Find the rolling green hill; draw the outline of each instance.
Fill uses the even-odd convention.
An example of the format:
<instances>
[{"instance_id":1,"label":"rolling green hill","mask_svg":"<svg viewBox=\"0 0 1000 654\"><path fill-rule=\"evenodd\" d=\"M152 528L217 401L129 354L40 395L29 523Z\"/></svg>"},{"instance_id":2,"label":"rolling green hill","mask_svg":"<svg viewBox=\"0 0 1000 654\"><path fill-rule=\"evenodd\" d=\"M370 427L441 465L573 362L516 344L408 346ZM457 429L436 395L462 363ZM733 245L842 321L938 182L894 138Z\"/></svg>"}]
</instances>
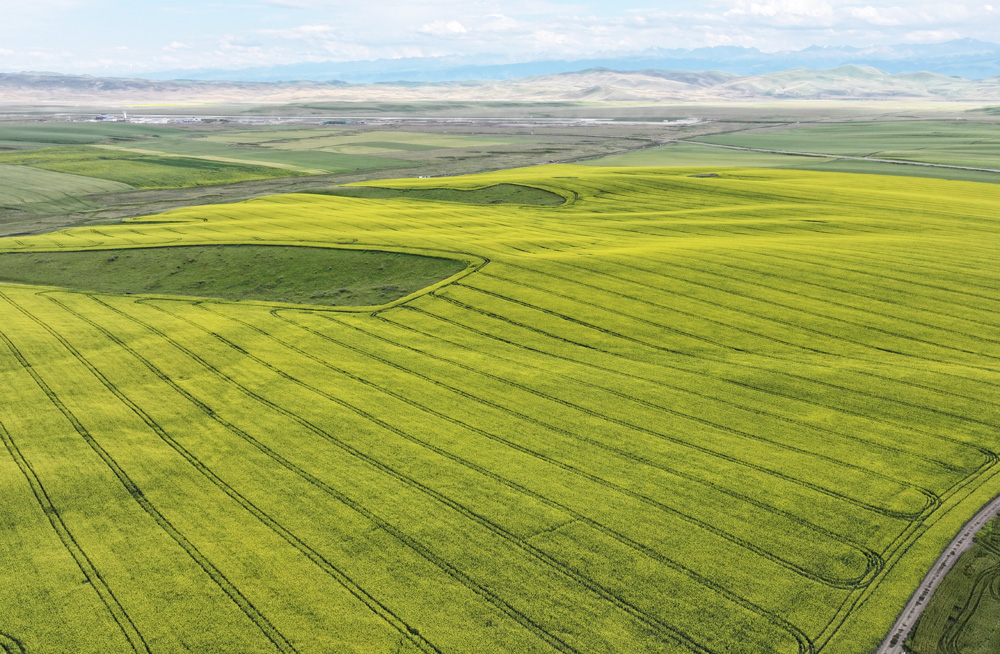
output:
<instances>
[{"instance_id":1,"label":"rolling green hill","mask_svg":"<svg viewBox=\"0 0 1000 654\"><path fill-rule=\"evenodd\" d=\"M87 199L89 195L119 191L127 191L133 188L127 184L80 175L67 174L25 166L0 165L0 208L11 208L50 212L93 208L97 205Z\"/></svg>"},{"instance_id":2,"label":"rolling green hill","mask_svg":"<svg viewBox=\"0 0 1000 654\"><path fill-rule=\"evenodd\" d=\"M161 155L156 152L144 153L90 146L68 146L0 153L0 165L9 164L106 180L142 189L180 188L230 183L250 180L306 175L303 171L256 164L213 160L179 155Z\"/></svg>"},{"instance_id":3,"label":"rolling green hill","mask_svg":"<svg viewBox=\"0 0 1000 654\"><path fill-rule=\"evenodd\" d=\"M20 253L227 244L326 246L443 256L475 264L467 274L382 307L332 307L118 294L0 283L1 460L7 540L0 551L0 646L10 652L618 652L721 654L864 654L880 641L908 596L960 524L999 490L1000 307L998 186L962 182L784 170L543 166L465 177L370 182L373 187L471 190L501 184L531 185L566 198L561 206L473 205L424 199L282 195L235 204L191 207L121 224L0 240L2 252Z\"/></svg>"}]
</instances>

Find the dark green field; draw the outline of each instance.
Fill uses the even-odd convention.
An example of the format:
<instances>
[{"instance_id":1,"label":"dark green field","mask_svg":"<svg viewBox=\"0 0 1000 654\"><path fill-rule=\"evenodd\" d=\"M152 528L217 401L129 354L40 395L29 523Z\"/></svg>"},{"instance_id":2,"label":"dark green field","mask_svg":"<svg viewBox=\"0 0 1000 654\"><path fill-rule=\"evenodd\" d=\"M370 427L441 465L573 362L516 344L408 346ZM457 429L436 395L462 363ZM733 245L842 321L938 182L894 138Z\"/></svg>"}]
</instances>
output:
<instances>
[{"instance_id":1,"label":"dark green field","mask_svg":"<svg viewBox=\"0 0 1000 654\"><path fill-rule=\"evenodd\" d=\"M479 189L467 190L443 188L433 189L401 189L370 187L342 187L312 192L317 194L374 199L386 199L399 198L454 202L474 204L491 204L506 203L551 206L561 205L566 201L562 196L539 188L509 184L500 184Z\"/></svg>"},{"instance_id":2,"label":"dark green field","mask_svg":"<svg viewBox=\"0 0 1000 654\"><path fill-rule=\"evenodd\" d=\"M291 150L263 147L247 147L236 144L219 143L205 138L183 138L165 139L128 145L146 150L150 152L193 157L224 158L259 165L263 164L311 170L315 174L332 173L412 167L412 163L392 158L354 155L312 150Z\"/></svg>"},{"instance_id":3,"label":"dark green field","mask_svg":"<svg viewBox=\"0 0 1000 654\"><path fill-rule=\"evenodd\" d=\"M906 645L915 654L995 654L1000 643L1000 517L988 524L976 537L976 545L964 554L936 591Z\"/></svg>"},{"instance_id":4,"label":"dark green field","mask_svg":"<svg viewBox=\"0 0 1000 654\"><path fill-rule=\"evenodd\" d=\"M63 147L0 153L0 164L24 165L52 171L97 178L123 183L139 189L157 189L217 185L266 178L299 176L305 173L284 168L210 160L191 157L151 155L89 146L69 146Z\"/></svg>"},{"instance_id":5,"label":"dark green field","mask_svg":"<svg viewBox=\"0 0 1000 654\"><path fill-rule=\"evenodd\" d=\"M286 246L214 245L58 252L0 254L0 281L113 293L143 293L209 297L237 300L257 300L326 305L381 305L405 296L457 273L467 266L464 261L391 252Z\"/></svg>"},{"instance_id":6,"label":"dark green field","mask_svg":"<svg viewBox=\"0 0 1000 654\"><path fill-rule=\"evenodd\" d=\"M670 143L663 146L590 160L581 163L600 166L730 166L838 172L914 177L995 183L1000 183L1000 173L996 173L952 168L941 168L858 160L802 156L712 147L696 143ZM802 150L823 148L827 143L807 142L796 144ZM933 150L929 150L924 156L932 156Z\"/></svg>"},{"instance_id":7,"label":"dark green field","mask_svg":"<svg viewBox=\"0 0 1000 654\"><path fill-rule=\"evenodd\" d=\"M44 213L62 211L88 210L100 206L87 199L91 195L133 190L130 186L116 182L78 175L71 175L25 166L0 165L0 215L4 210L13 209L34 213Z\"/></svg>"},{"instance_id":8,"label":"dark green field","mask_svg":"<svg viewBox=\"0 0 1000 654\"><path fill-rule=\"evenodd\" d=\"M0 124L0 142L11 148L34 147L53 145L87 145L109 140L130 140L140 138L150 138L177 132L178 128L137 124L111 122L63 123L41 122L28 124Z\"/></svg>"},{"instance_id":9,"label":"dark green field","mask_svg":"<svg viewBox=\"0 0 1000 654\"><path fill-rule=\"evenodd\" d=\"M964 120L940 121L909 120L889 122L852 122L739 132L702 137L698 140L720 144L769 149L812 152L986 168L1000 168L1000 126L994 123L986 123Z\"/></svg>"}]
</instances>

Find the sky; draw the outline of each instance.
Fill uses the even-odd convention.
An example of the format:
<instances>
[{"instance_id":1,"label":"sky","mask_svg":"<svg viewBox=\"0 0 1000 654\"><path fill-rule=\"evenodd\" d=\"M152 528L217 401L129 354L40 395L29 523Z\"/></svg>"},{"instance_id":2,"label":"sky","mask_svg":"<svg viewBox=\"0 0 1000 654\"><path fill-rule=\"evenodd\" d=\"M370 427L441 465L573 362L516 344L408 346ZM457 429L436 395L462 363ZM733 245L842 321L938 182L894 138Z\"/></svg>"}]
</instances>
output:
<instances>
[{"instance_id":1,"label":"sky","mask_svg":"<svg viewBox=\"0 0 1000 654\"><path fill-rule=\"evenodd\" d=\"M766 51L793 50L815 45L880 46L903 43L927 43L966 38L1000 42L1000 7L978 0L620 0L609 1L529 0L380 0L376 2L337 0L179 0L168 2L133 0L0 0L0 72L39 71L116 75L187 69L233 69L291 63L455 56L471 63L500 63L632 54L652 48L690 48L721 45L751 46Z\"/></svg>"}]
</instances>

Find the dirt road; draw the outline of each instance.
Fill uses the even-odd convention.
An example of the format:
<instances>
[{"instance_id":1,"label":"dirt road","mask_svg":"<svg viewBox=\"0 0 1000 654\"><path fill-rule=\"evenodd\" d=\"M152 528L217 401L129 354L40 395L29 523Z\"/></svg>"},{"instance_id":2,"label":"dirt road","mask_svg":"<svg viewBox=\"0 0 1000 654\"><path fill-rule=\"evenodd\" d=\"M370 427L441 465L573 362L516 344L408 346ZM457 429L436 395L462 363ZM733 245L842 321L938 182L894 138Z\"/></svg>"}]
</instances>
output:
<instances>
[{"instance_id":1,"label":"dirt road","mask_svg":"<svg viewBox=\"0 0 1000 654\"><path fill-rule=\"evenodd\" d=\"M987 522L1000 513L1000 495L980 510L971 520L967 522L936 561L907 604L883 642L873 654L904 654L903 644L907 636L916 623L934 591L946 575L954 566L961 554L971 548L974 543L973 537Z\"/></svg>"}]
</instances>

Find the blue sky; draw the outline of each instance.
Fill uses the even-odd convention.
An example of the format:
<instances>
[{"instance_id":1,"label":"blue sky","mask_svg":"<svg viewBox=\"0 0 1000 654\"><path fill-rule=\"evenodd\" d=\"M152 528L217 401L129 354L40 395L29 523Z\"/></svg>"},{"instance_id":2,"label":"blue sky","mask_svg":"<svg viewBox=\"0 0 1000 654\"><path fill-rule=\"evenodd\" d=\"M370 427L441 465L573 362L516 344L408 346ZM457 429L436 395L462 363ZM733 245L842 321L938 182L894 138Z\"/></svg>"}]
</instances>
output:
<instances>
[{"instance_id":1,"label":"blue sky","mask_svg":"<svg viewBox=\"0 0 1000 654\"><path fill-rule=\"evenodd\" d=\"M978 0L747 0L577 2L560 0L382 0L375 2L336 0L236 0L153 2L114 0L0 0L0 71L42 70L99 74L137 74L147 71L208 68L239 68L311 61L342 61L387 58L455 55L494 62L578 57L639 52L652 47L679 48L736 44L770 51L802 48L813 44L870 46L941 41L964 37L1000 41L1000 7Z\"/></svg>"}]
</instances>

